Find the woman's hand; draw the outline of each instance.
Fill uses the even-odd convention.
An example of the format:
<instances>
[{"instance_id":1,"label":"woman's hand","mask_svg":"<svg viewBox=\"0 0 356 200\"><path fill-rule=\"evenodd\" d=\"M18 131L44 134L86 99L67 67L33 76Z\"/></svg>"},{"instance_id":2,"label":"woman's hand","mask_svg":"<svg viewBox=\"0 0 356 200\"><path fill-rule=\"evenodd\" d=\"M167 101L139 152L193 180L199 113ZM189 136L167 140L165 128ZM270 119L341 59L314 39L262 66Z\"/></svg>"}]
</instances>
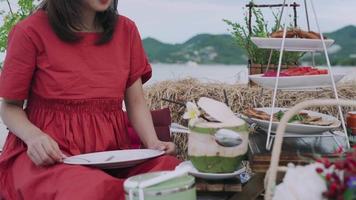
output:
<instances>
[{"instance_id":1,"label":"woman's hand","mask_svg":"<svg viewBox=\"0 0 356 200\"><path fill-rule=\"evenodd\" d=\"M55 163L62 162L63 157L64 157L59 148L58 144L51 137L44 133L37 133L37 134L26 141L24 142L26 143L28 148L27 153L31 160L38 166L47 166L55 164Z\"/></svg>"},{"instance_id":2,"label":"woman's hand","mask_svg":"<svg viewBox=\"0 0 356 200\"><path fill-rule=\"evenodd\" d=\"M170 142L156 141L156 142L148 146L149 149L152 149L165 151L165 153L171 155L175 155L176 153L176 148L174 143Z\"/></svg>"},{"instance_id":3,"label":"woman's hand","mask_svg":"<svg viewBox=\"0 0 356 200\"><path fill-rule=\"evenodd\" d=\"M57 162L61 162L63 157L58 145L51 137L44 133L37 127L29 121L28 117L23 108L24 100L19 100L3 99L0 109L0 114L2 118L4 123L9 129L13 133L19 138L26 144L28 149L27 153L29 157L36 165L40 166L51 165Z\"/></svg>"}]
</instances>

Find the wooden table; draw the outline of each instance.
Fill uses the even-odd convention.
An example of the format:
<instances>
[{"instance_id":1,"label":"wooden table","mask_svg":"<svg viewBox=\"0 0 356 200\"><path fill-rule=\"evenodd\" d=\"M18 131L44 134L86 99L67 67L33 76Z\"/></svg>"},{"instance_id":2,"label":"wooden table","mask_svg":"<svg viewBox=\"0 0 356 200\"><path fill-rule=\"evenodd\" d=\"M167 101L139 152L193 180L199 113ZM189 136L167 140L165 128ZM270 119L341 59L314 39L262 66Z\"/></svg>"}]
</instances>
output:
<instances>
[{"instance_id":1,"label":"wooden table","mask_svg":"<svg viewBox=\"0 0 356 200\"><path fill-rule=\"evenodd\" d=\"M239 192L198 192L198 200L248 200L257 199L259 196L264 190L263 182L264 178L264 174L260 173L259 174L255 174L250 180L249 182L243 185L242 184Z\"/></svg>"},{"instance_id":2,"label":"wooden table","mask_svg":"<svg viewBox=\"0 0 356 200\"><path fill-rule=\"evenodd\" d=\"M264 182L265 174L269 166L272 152L265 149L266 139L266 133L262 132L258 132L250 135L250 140L248 157L250 162L250 166L254 174L248 183L241 185L241 191L232 193L230 192L198 192L198 200L241 200L264 199L260 196L264 191ZM310 161L305 158L312 158L315 153L327 157L334 157L338 156L335 152L337 147L332 137L308 138L285 138L282 147L282 151L280 163L282 165L286 165L289 163L302 164L306 164ZM346 141L339 140L343 145L346 146ZM283 177L281 173L278 179L281 181Z\"/></svg>"}]
</instances>

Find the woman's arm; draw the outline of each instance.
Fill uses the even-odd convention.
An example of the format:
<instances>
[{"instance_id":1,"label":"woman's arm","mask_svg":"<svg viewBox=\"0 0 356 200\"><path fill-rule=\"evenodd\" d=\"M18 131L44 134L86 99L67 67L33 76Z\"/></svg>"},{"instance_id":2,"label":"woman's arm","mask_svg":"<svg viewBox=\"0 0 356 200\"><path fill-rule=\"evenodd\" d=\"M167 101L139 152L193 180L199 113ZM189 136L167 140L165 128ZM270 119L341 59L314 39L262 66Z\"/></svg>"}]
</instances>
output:
<instances>
[{"instance_id":1,"label":"woman's arm","mask_svg":"<svg viewBox=\"0 0 356 200\"><path fill-rule=\"evenodd\" d=\"M37 165L51 165L62 160L62 154L57 144L51 137L44 133L37 127L29 121L25 112L23 109L23 101L11 100L6 100L6 99L2 101L0 110L0 114L5 125L18 137L26 144L28 149L27 153L31 160Z\"/></svg>"},{"instance_id":2,"label":"woman's arm","mask_svg":"<svg viewBox=\"0 0 356 200\"><path fill-rule=\"evenodd\" d=\"M146 104L143 91L141 78L134 83L126 90L125 99L125 103L129 118L130 121L143 143L147 148L165 150L167 154L171 154L175 153L175 145L170 142L163 142L159 140L156 133L154 128L151 114Z\"/></svg>"}]
</instances>

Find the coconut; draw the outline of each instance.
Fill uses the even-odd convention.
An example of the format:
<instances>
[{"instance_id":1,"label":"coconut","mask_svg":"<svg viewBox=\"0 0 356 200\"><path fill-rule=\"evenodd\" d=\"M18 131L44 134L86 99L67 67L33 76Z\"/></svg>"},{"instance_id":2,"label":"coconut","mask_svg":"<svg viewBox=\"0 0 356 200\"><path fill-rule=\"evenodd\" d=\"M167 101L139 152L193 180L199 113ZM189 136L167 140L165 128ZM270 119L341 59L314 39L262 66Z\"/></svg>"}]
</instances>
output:
<instances>
[{"instance_id":1,"label":"coconut","mask_svg":"<svg viewBox=\"0 0 356 200\"><path fill-rule=\"evenodd\" d=\"M195 121L189 125L188 154L190 159L193 164L199 171L209 173L230 173L236 171L241 163L248 149L248 140L249 130L246 122L236 117L232 111L225 104L208 98L203 97L198 102L199 107L212 117L219 122L210 122L200 119ZM229 138L239 141L236 146L224 145L225 141L229 142ZM219 142L221 138L224 142ZM219 132L219 136L215 134ZM223 138L225 134L227 138Z\"/></svg>"}]
</instances>

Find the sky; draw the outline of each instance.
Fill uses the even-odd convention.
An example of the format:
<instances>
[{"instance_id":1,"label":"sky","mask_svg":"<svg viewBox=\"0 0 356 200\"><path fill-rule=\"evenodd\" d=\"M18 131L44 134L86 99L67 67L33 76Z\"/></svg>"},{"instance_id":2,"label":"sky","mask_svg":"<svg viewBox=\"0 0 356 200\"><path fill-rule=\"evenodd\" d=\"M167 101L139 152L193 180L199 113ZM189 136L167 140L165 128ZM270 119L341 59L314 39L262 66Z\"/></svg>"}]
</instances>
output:
<instances>
[{"instance_id":1,"label":"sky","mask_svg":"<svg viewBox=\"0 0 356 200\"><path fill-rule=\"evenodd\" d=\"M142 38L152 37L166 43L181 43L200 33L207 33L216 34L229 33L228 26L221 20L228 19L237 22L243 22L243 18L247 11L244 7L250 0L119 0L119 5L118 7L119 13L128 17L135 21L141 33ZM331 32L348 25L356 25L356 0L307 0L312 23L312 30L317 31L314 18L310 8L310 1L314 2L315 7L322 32ZM298 9L298 22L302 29L306 29L306 22L304 6L304 0L290 0L290 2L295 1L303 6ZM272 10L267 7L262 10L268 21L273 22ZM255 4L278 3L282 3L284 0L255 0ZM6 1L0 0L0 8L6 10ZM9 1L13 3L17 1Z\"/></svg>"},{"instance_id":2,"label":"sky","mask_svg":"<svg viewBox=\"0 0 356 200\"><path fill-rule=\"evenodd\" d=\"M173 43L180 43L185 41L197 34L202 33L210 33L214 34L229 33L227 25L221 19L228 19L233 21L242 22L246 9L243 9L244 5L250 1L246 0L119 0L119 13L128 17L135 21L140 31L143 38L152 37L164 42ZM356 25L356 0L313 0L322 32L330 32L348 25ZM306 20L304 7L298 9L299 15L298 21L302 28L306 29ZM255 4L276 3L282 3L282 0L255 0ZM265 7L263 11L269 21L272 21L271 9ZM317 30L314 18L311 18L312 30ZM303 0L295 1L303 5ZM314 15L309 8L310 16ZM310 4L311 0L307 0L310 9Z\"/></svg>"}]
</instances>

